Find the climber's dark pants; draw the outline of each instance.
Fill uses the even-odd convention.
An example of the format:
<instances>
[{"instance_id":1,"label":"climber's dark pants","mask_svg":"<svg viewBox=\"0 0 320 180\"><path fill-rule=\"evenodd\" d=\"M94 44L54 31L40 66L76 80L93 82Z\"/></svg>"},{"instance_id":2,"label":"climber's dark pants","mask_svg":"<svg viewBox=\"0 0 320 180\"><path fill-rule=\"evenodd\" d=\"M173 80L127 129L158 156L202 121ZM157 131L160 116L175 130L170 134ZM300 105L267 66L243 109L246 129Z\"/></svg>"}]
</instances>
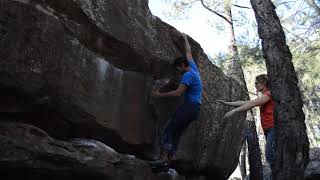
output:
<instances>
[{"instance_id":1,"label":"climber's dark pants","mask_svg":"<svg viewBox=\"0 0 320 180\"><path fill-rule=\"evenodd\" d=\"M175 152L177 148L179 141L180 138L183 132L188 126L192 121L196 120L199 114L200 110L200 105L199 103L191 102L185 102L184 104L179 107L175 113L168 122L165 128L162 136L161 145L162 150L166 150L169 155L173 155Z\"/></svg>"},{"instance_id":2,"label":"climber's dark pants","mask_svg":"<svg viewBox=\"0 0 320 180\"><path fill-rule=\"evenodd\" d=\"M266 157L267 162L269 163L271 168L273 168L274 164L275 156L275 129L273 128L271 128L269 129L264 132L266 140L266 147L265 151Z\"/></svg>"}]
</instances>

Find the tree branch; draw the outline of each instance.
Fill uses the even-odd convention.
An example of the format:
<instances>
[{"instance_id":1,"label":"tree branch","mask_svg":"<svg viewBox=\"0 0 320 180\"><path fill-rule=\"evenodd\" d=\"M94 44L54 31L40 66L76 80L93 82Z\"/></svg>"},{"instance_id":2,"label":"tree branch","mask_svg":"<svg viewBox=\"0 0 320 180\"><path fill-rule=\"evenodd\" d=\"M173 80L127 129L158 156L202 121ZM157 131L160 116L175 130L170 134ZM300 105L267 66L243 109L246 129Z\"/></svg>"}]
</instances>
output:
<instances>
[{"instance_id":1,"label":"tree branch","mask_svg":"<svg viewBox=\"0 0 320 180\"><path fill-rule=\"evenodd\" d=\"M181 6L182 5L192 4L198 2L200 0L195 0L187 3L183 2L180 2Z\"/></svg>"},{"instance_id":2,"label":"tree branch","mask_svg":"<svg viewBox=\"0 0 320 180\"><path fill-rule=\"evenodd\" d=\"M210 11L218 16L222 18L230 24L231 24L233 23L226 18L226 17L219 13L213 10L206 5L205 5L203 0L200 0L203 7Z\"/></svg>"},{"instance_id":3,"label":"tree branch","mask_svg":"<svg viewBox=\"0 0 320 180\"><path fill-rule=\"evenodd\" d=\"M242 6L236 4L232 5L239 8L250 9L252 9L250 7Z\"/></svg>"},{"instance_id":4,"label":"tree branch","mask_svg":"<svg viewBox=\"0 0 320 180\"><path fill-rule=\"evenodd\" d=\"M295 3L296 1L295 0L293 1L280 2L277 6L283 5L284 4Z\"/></svg>"},{"instance_id":5,"label":"tree branch","mask_svg":"<svg viewBox=\"0 0 320 180\"><path fill-rule=\"evenodd\" d=\"M320 15L320 8L316 3L314 0L306 0L306 1L310 7L312 7L316 12L319 17Z\"/></svg>"}]
</instances>

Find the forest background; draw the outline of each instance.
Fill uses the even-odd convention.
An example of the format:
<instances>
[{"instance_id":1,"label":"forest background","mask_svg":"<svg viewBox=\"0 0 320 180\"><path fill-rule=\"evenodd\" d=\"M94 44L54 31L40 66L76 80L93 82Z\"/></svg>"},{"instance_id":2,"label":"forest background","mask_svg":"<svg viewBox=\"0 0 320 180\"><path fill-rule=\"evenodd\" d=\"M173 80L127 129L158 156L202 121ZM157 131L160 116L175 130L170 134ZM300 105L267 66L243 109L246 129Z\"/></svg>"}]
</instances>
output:
<instances>
[{"instance_id":1,"label":"forest background","mask_svg":"<svg viewBox=\"0 0 320 180\"><path fill-rule=\"evenodd\" d=\"M256 75L267 72L261 48L261 43L257 33L257 26L253 10L252 9L249 0L149 0L149 6L153 14L157 16L180 31L186 33L199 42L213 64L217 65L229 74L234 56L232 45L236 47L239 62L243 70L247 88L250 93L250 99L254 99L256 95L254 87L254 79ZM299 81L299 87L303 95L304 107L303 109L305 113L309 139L311 147L319 147L320 143L320 27L320 0L274 0L273 2L285 33L289 47L293 56L293 62ZM262 135L262 130L257 120L258 134Z\"/></svg>"}]
</instances>

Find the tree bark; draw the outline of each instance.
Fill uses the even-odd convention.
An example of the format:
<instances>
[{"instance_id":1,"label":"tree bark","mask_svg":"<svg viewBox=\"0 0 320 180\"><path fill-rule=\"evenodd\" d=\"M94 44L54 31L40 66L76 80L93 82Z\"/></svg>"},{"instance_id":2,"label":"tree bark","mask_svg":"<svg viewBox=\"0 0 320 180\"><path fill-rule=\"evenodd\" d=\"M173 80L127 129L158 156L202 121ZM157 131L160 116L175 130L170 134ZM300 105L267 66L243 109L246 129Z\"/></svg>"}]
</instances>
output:
<instances>
[{"instance_id":1,"label":"tree bark","mask_svg":"<svg viewBox=\"0 0 320 180\"><path fill-rule=\"evenodd\" d=\"M229 38L229 52L231 55L231 62L228 66L227 70L227 74L237 80L244 87L246 87L246 83L245 80L244 75L241 64L240 57L236 43L234 28L232 14L231 7L229 6L225 6L225 16L228 21L227 22L226 28L228 32Z\"/></svg>"},{"instance_id":2,"label":"tree bark","mask_svg":"<svg viewBox=\"0 0 320 180\"><path fill-rule=\"evenodd\" d=\"M246 175L247 177L246 164L247 146L246 142L244 142L241 149L240 156L239 164L240 170L241 175L242 179L245 179Z\"/></svg>"},{"instance_id":3,"label":"tree bark","mask_svg":"<svg viewBox=\"0 0 320 180\"><path fill-rule=\"evenodd\" d=\"M261 153L260 151L258 138L257 134L255 121L253 116L251 116L252 119L247 121L246 126L246 138L248 146L250 171L250 179L253 180L262 180L263 178L262 166L261 159Z\"/></svg>"},{"instance_id":4,"label":"tree bark","mask_svg":"<svg viewBox=\"0 0 320 180\"><path fill-rule=\"evenodd\" d=\"M220 14L206 6L203 0L201 0L202 6L225 20L227 23L226 27L229 35L229 51L231 55L232 60L227 69L227 74L235 79L247 90L247 88L244 75L236 42L234 30L232 14L231 7L231 3L225 3L224 6L225 14L224 16ZM245 129L245 133L248 146L249 158L250 172L250 177L256 177L252 179L258 180L262 180L263 176L262 171L262 165L260 151L260 147L258 141L255 122L246 123ZM242 175L247 173L245 171L246 169L245 164L245 158L240 158L241 162L239 163ZM249 99L249 93L246 98ZM255 126L253 129L252 126L253 125ZM243 147L242 152L243 154Z\"/></svg>"},{"instance_id":5,"label":"tree bark","mask_svg":"<svg viewBox=\"0 0 320 180\"><path fill-rule=\"evenodd\" d=\"M303 104L300 91L297 85L298 81L292 62L292 55L287 45L284 33L281 26L280 21L275 11L275 7L271 1L272 0L250 0L255 13L256 18L258 25L258 30L259 36L262 40L262 48L266 62L271 92L275 105L275 117L276 139L276 157L275 166L273 169L273 180L282 180L287 179L294 180L303 179L305 169L308 163L309 157L309 144L306 131L305 118L302 108Z\"/></svg>"},{"instance_id":6,"label":"tree bark","mask_svg":"<svg viewBox=\"0 0 320 180\"><path fill-rule=\"evenodd\" d=\"M226 7L225 5L225 16L228 21L227 22L226 28L228 32L229 44L228 48L231 56L231 62L227 64L226 73L228 75L232 77L238 81L242 86L243 87L247 89L243 71L241 65L240 58L236 44L234 29L233 24L233 20L232 16L231 7ZM247 139L247 134L252 132L248 132L248 123L246 123L245 126L245 140L241 149L240 156L240 161L239 163L241 175L243 179L247 176L246 169L247 171L246 162L246 158L247 154L246 152L248 147L246 143ZM247 99L249 99L249 95L247 95ZM249 162L249 167L251 167L251 165ZM248 149L249 152L252 149ZM250 153L248 152L248 154L252 154Z\"/></svg>"},{"instance_id":7,"label":"tree bark","mask_svg":"<svg viewBox=\"0 0 320 180\"><path fill-rule=\"evenodd\" d=\"M260 148L258 141L255 122L254 120L252 121L253 117L252 114L253 114L251 109L251 117L247 117L248 121L246 123L245 130L245 134L247 143L249 159L250 179L261 180L263 179L262 166ZM229 75L239 81L243 87L248 91L240 59L240 57L236 43L232 15L231 6L225 6L225 10L226 18L232 23L227 23L227 29L229 36L229 50L231 55L232 61L228 69L228 75ZM239 165L245 165L245 162L243 162ZM247 167L240 167L241 170ZM243 158L242 161L245 161ZM249 98L249 93L248 96Z\"/></svg>"}]
</instances>

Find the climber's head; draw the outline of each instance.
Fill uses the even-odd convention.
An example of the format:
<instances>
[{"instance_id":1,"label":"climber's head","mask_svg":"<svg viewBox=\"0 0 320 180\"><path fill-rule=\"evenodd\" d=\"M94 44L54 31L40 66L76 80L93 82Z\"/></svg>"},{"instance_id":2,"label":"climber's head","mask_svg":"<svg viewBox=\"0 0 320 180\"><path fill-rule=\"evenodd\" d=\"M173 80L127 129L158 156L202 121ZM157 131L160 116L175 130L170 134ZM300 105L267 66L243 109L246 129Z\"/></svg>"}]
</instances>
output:
<instances>
[{"instance_id":1,"label":"climber's head","mask_svg":"<svg viewBox=\"0 0 320 180\"><path fill-rule=\"evenodd\" d=\"M189 70L189 62L185 56L180 57L176 58L173 64L173 65L178 71L185 72Z\"/></svg>"},{"instance_id":2,"label":"climber's head","mask_svg":"<svg viewBox=\"0 0 320 180\"><path fill-rule=\"evenodd\" d=\"M256 75L255 82L255 86L258 92L262 92L268 89L268 78L266 74L261 74L257 76Z\"/></svg>"}]
</instances>

